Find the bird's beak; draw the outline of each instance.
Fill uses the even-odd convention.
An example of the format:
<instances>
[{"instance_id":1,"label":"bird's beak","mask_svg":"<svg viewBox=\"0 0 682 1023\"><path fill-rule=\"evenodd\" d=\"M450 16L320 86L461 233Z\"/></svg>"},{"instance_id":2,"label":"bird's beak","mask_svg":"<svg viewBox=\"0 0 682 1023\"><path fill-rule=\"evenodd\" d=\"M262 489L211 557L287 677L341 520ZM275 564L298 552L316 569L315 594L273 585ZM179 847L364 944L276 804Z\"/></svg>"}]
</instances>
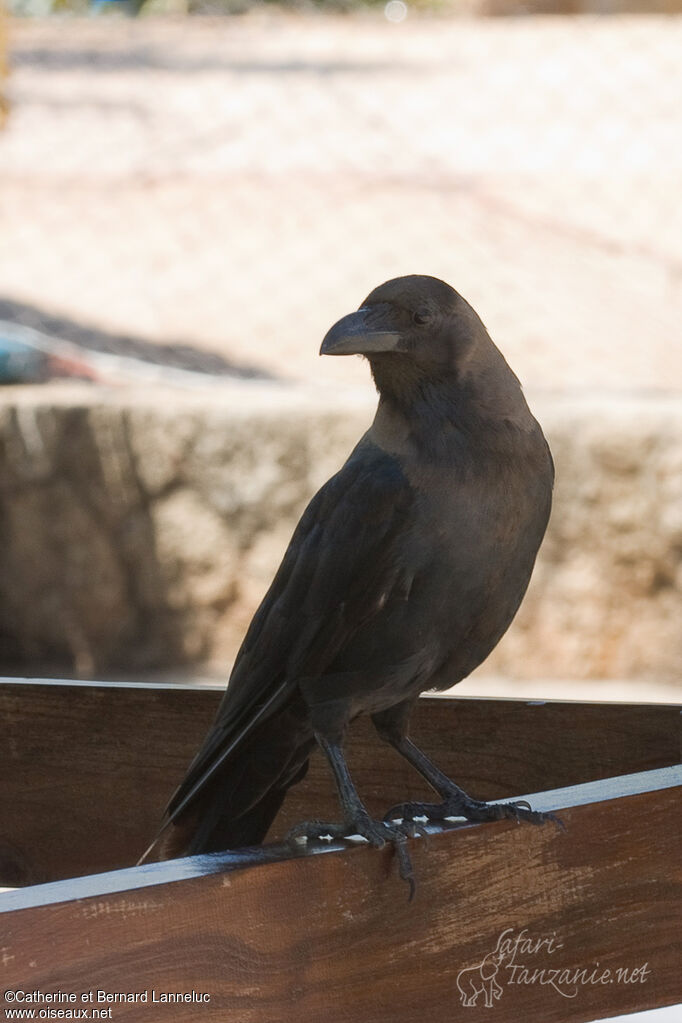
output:
<instances>
[{"instance_id":1,"label":"bird's beak","mask_svg":"<svg viewBox=\"0 0 682 1023\"><path fill-rule=\"evenodd\" d=\"M395 327L395 309L389 305L380 303L371 306L363 307L339 320L328 332L323 340L319 354L328 355L346 355L357 354L370 355L381 352L395 351L400 345L403 336Z\"/></svg>"}]
</instances>

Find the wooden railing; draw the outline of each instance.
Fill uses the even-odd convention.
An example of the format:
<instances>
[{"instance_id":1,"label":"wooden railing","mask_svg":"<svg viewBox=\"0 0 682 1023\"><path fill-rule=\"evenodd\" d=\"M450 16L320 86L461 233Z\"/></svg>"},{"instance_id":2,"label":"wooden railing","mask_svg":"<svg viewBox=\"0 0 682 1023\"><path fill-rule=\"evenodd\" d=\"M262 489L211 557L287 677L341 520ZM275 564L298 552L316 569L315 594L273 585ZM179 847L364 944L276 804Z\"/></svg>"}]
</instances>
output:
<instances>
[{"instance_id":1,"label":"wooden railing","mask_svg":"<svg viewBox=\"0 0 682 1023\"><path fill-rule=\"evenodd\" d=\"M413 734L471 794L488 799L529 794L533 807L558 811L565 825L453 824L409 844L417 879L417 897L409 903L390 848L378 851L360 845L315 843L307 855L275 841L295 818L339 816L325 764L315 756L309 776L290 796L273 830L273 843L258 849L131 867L155 829L161 809L214 713L220 693L210 689L6 682L0 686L0 793L0 883L24 886L0 896L0 990L77 996L77 1002L0 1002L0 1008L79 1009L119 1021L216 1020L244 1023L421 1021L480 1020L583 1021L682 1001L682 904L680 710L676 707L425 698ZM428 795L410 771L362 725L353 730L349 758L359 790L377 812L401 799ZM183 1002L154 1001L154 994L187 995ZM137 1002L104 998L138 993Z\"/></svg>"}]
</instances>

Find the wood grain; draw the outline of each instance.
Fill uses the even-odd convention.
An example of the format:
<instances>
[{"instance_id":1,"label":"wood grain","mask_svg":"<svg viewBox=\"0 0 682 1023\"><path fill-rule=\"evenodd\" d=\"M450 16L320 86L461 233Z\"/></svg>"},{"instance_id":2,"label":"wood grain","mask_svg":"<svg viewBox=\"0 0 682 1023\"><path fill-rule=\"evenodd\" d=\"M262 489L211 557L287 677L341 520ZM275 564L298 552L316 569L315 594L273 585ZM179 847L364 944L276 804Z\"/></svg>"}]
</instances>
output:
<instances>
[{"instance_id":1,"label":"wood grain","mask_svg":"<svg viewBox=\"0 0 682 1023\"><path fill-rule=\"evenodd\" d=\"M5 682L0 687L0 884L30 884L127 866L135 862L155 831L164 805L186 769L216 710L222 690L198 688ZM680 762L680 708L650 705L545 703L505 700L423 698L414 719L413 734L443 769L474 795L486 799L504 797L669 765ZM429 797L430 792L403 760L379 742L369 722L360 720L349 735L349 759L359 790L376 813L405 798ZM270 837L281 837L290 824L305 817L336 818L338 807L326 764L315 754L307 780L291 791Z\"/></svg>"},{"instance_id":2,"label":"wood grain","mask_svg":"<svg viewBox=\"0 0 682 1023\"><path fill-rule=\"evenodd\" d=\"M421 1023L422 1019L570 1023L674 1003L682 999L682 861L680 857L682 773L676 770L676 786L609 798L609 783L589 787L593 801L581 802L579 789L564 809L549 797L537 801L560 809L567 828L518 826L508 822L463 826L410 843L419 884L416 899L409 905L390 852L364 848L248 866L226 857L199 857L46 886L46 905L38 904L41 888L1 898L35 903L31 907L0 913L2 990L144 992L207 992L209 1003L115 1005L111 1016L120 1023L165 1023L169 1020L294 1023ZM531 952L525 945L497 971L502 993L493 1008L461 1005L457 976L495 950L502 933L545 947ZM583 971L577 984L559 979L562 970ZM611 982L594 983L609 969ZM549 984L550 969L562 992ZM630 983L617 976L626 968Z\"/></svg>"}]
</instances>

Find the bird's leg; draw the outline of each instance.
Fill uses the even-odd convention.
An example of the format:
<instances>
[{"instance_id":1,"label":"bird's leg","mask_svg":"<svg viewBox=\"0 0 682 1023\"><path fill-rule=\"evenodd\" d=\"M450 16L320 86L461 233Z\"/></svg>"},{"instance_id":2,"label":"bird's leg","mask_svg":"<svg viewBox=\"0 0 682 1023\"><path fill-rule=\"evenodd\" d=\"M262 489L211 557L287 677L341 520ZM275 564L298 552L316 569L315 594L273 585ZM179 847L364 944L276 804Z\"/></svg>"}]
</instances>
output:
<instances>
[{"instance_id":1,"label":"bird's leg","mask_svg":"<svg viewBox=\"0 0 682 1023\"><path fill-rule=\"evenodd\" d=\"M373 715L373 721L381 738L395 748L429 783L442 798L442 803L410 802L394 806L385 815L385 820L410 819L425 817L431 820L443 820L450 817L463 817L468 820L483 821L509 819L539 824L551 821L562 824L554 814L533 811L527 801L523 800L508 803L492 804L473 799L441 771L407 736L408 715L414 705L410 702Z\"/></svg>"},{"instance_id":2,"label":"bird's leg","mask_svg":"<svg viewBox=\"0 0 682 1023\"><path fill-rule=\"evenodd\" d=\"M374 820L370 815L360 798L349 772L339 736L335 741L316 731L315 737L331 766L344 818L342 822L331 823L318 821L305 821L293 827L286 836L288 841L323 837L344 838L357 834L365 839L376 848L382 848L389 842L394 844L401 878L410 884L410 900L416 891L412 866L406 844L407 837L413 837L424 830L410 821L400 825Z\"/></svg>"}]
</instances>

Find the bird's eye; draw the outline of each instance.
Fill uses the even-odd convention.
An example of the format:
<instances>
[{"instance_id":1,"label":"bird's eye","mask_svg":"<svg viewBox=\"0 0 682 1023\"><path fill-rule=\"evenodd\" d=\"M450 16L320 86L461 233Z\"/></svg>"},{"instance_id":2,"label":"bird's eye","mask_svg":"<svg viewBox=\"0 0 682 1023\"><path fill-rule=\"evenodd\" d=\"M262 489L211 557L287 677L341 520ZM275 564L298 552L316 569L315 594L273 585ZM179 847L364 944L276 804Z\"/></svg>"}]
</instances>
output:
<instances>
[{"instance_id":1,"label":"bird's eye","mask_svg":"<svg viewBox=\"0 0 682 1023\"><path fill-rule=\"evenodd\" d=\"M414 323L418 325L425 325L429 320L429 316L427 312L423 310L415 311L412 318Z\"/></svg>"}]
</instances>

